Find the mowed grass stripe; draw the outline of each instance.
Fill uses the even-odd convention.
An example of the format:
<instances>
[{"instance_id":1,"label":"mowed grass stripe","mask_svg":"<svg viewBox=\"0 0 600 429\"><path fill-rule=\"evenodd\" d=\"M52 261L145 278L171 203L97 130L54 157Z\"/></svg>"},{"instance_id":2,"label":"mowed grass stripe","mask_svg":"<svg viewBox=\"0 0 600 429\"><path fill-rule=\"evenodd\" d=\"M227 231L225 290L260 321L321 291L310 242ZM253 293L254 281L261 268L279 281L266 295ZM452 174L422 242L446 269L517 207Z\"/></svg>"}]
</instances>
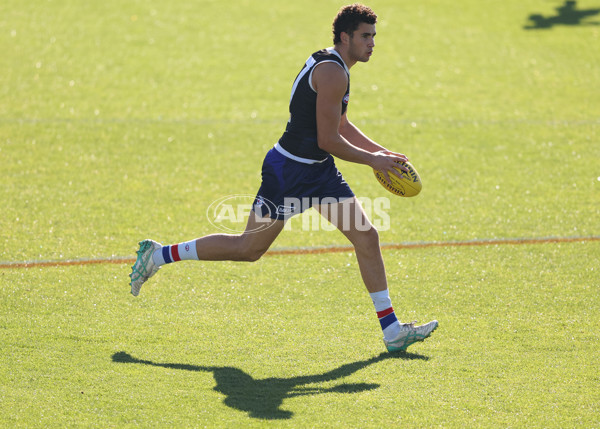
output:
<instances>
[{"instance_id":1,"label":"mowed grass stripe","mask_svg":"<svg viewBox=\"0 0 600 429\"><path fill-rule=\"evenodd\" d=\"M527 238L487 239L481 239L462 241L443 241L394 243L385 243L380 246L384 250L390 250L439 247L457 247L480 246L505 245L543 244L556 243L587 242L600 241L600 236L588 236L586 237L549 237ZM46 267L100 264L119 264L135 262L136 258L128 257L112 257L108 258L87 258L63 260L49 260L5 262L0 262L0 269L6 269ZM275 248L267 252L264 256L293 255L338 253L353 251L353 245L334 246L296 247L284 248Z\"/></svg>"},{"instance_id":2,"label":"mowed grass stripe","mask_svg":"<svg viewBox=\"0 0 600 429\"><path fill-rule=\"evenodd\" d=\"M36 125L59 124L82 125L109 125L113 124L136 125L248 125L283 124L288 120L284 117L268 118L212 118L208 117L196 118L151 118L147 117L99 118L86 117L80 118L24 117L18 118L0 117L0 124ZM587 119L560 119L556 118L548 119L509 118L494 120L482 118L450 119L441 117L414 117L405 119L391 118L385 118L371 119L363 118L352 121L358 124L370 124L385 125L402 124L445 124L466 126L471 125L483 126L488 125L535 125L558 126L577 126L600 125L600 119L591 118Z\"/></svg>"}]
</instances>

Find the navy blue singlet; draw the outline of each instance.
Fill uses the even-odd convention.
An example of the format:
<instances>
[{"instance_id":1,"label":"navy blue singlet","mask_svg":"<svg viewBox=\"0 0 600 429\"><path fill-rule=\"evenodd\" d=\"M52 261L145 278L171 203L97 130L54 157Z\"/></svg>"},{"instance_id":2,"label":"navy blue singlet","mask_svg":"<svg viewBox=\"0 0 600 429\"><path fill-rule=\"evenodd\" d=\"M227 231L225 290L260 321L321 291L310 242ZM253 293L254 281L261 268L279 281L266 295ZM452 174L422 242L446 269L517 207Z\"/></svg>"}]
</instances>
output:
<instances>
[{"instance_id":1,"label":"navy blue singlet","mask_svg":"<svg viewBox=\"0 0 600 429\"><path fill-rule=\"evenodd\" d=\"M318 147L317 137L316 104L317 93L311 86L313 69L319 64L325 62L336 62L348 73L348 86L341 104L341 114L346 113L350 89L348 69L341 57L332 47L316 52L309 57L304 66L294 81L289 105L290 117L284 133L278 143L284 150L297 157L311 160L322 161L330 155Z\"/></svg>"}]
</instances>

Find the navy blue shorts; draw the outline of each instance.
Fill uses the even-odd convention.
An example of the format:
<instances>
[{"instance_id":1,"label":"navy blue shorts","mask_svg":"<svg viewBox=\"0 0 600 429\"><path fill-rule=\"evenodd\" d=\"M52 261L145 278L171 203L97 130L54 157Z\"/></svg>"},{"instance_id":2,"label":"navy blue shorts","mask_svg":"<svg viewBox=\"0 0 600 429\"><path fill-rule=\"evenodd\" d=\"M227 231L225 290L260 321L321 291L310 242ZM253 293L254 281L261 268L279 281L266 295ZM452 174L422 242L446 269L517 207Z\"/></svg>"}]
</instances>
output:
<instances>
[{"instance_id":1,"label":"navy blue shorts","mask_svg":"<svg viewBox=\"0 0 600 429\"><path fill-rule=\"evenodd\" d=\"M325 161L319 163L307 164L293 160L282 154L273 147L266 155L262 168L262 183L254 202L253 209L260 217L268 216L273 219L284 220L302 212L316 204L324 204L337 202L354 197L354 194L335 165L333 157L329 155Z\"/></svg>"}]
</instances>

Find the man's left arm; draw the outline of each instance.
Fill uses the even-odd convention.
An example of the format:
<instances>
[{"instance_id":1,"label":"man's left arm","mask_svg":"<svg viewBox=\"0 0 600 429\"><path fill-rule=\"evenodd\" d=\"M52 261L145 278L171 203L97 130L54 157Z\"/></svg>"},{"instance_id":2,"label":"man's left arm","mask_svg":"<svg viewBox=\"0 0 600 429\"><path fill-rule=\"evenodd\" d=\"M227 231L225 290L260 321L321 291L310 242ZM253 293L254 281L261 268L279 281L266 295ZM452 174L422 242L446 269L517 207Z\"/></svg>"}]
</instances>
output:
<instances>
[{"instance_id":1,"label":"man's left arm","mask_svg":"<svg viewBox=\"0 0 600 429\"><path fill-rule=\"evenodd\" d=\"M339 128L340 135L353 145L367 151L372 153L382 151L386 153L392 154L404 157L405 155L394 152L392 152L377 143L364 134L361 130L348 120L346 113L341 117Z\"/></svg>"}]
</instances>

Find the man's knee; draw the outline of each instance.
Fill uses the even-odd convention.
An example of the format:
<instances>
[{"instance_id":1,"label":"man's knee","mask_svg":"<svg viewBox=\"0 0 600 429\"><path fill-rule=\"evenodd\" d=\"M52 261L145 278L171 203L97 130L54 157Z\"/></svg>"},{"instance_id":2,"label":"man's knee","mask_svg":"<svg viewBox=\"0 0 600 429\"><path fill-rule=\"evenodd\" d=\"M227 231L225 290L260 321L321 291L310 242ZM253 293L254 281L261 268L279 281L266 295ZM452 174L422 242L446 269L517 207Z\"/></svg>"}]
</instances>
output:
<instances>
[{"instance_id":1,"label":"man's knee","mask_svg":"<svg viewBox=\"0 0 600 429\"><path fill-rule=\"evenodd\" d=\"M370 245L379 246L379 235L378 231L375 227L371 225L371 227L365 231L366 236L366 240Z\"/></svg>"},{"instance_id":2,"label":"man's knee","mask_svg":"<svg viewBox=\"0 0 600 429\"><path fill-rule=\"evenodd\" d=\"M242 254L242 256L240 260L246 262L255 262L259 260L266 252L266 248L265 250L259 249L246 249Z\"/></svg>"},{"instance_id":3,"label":"man's knee","mask_svg":"<svg viewBox=\"0 0 600 429\"><path fill-rule=\"evenodd\" d=\"M370 225L370 227L365 229L361 229L357 231L353 234L353 238L352 242L355 248L368 248L379 247L379 235L378 231L374 226Z\"/></svg>"},{"instance_id":4,"label":"man's knee","mask_svg":"<svg viewBox=\"0 0 600 429\"><path fill-rule=\"evenodd\" d=\"M246 262L256 262L265 254L268 249L268 247L254 243L244 240L239 248L239 260Z\"/></svg>"}]
</instances>

